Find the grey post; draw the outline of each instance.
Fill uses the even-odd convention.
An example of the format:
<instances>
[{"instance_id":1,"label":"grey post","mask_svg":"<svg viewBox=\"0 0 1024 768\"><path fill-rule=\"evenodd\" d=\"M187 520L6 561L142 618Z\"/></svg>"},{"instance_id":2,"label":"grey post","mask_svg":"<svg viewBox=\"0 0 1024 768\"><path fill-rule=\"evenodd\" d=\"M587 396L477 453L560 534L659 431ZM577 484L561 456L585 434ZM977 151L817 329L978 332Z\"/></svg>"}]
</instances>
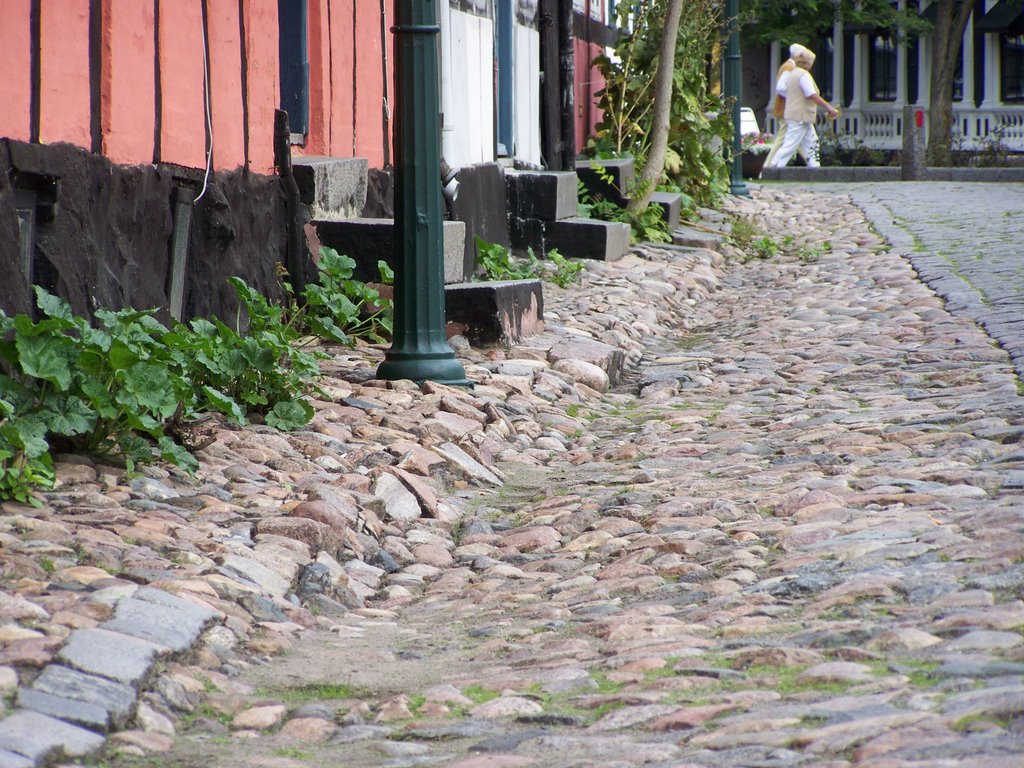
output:
<instances>
[{"instance_id":1,"label":"grey post","mask_svg":"<svg viewBox=\"0 0 1024 768\"><path fill-rule=\"evenodd\" d=\"M925 117L923 108L917 106L909 105L903 107L903 117L901 179L905 181L910 181L924 179L926 172L926 166L924 132Z\"/></svg>"}]
</instances>

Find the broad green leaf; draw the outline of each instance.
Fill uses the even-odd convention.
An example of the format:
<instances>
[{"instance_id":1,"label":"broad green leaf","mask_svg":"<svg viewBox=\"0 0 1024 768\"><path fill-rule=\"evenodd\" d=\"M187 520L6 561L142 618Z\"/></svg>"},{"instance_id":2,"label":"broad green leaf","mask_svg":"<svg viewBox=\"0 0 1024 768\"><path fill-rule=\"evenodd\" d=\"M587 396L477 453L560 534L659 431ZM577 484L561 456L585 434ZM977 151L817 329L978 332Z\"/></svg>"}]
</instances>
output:
<instances>
[{"instance_id":1,"label":"broad green leaf","mask_svg":"<svg viewBox=\"0 0 1024 768\"><path fill-rule=\"evenodd\" d=\"M46 439L47 429L46 425L41 418L35 415L26 415L4 423L4 433L15 447L22 449L27 457L35 458L47 453L50 448Z\"/></svg>"},{"instance_id":2,"label":"broad green leaf","mask_svg":"<svg viewBox=\"0 0 1024 768\"><path fill-rule=\"evenodd\" d=\"M217 411L223 413L239 424L245 425L247 423L245 411L234 399L219 390L209 386L202 386L201 390L208 404Z\"/></svg>"},{"instance_id":3,"label":"broad green leaf","mask_svg":"<svg viewBox=\"0 0 1024 768\"><path fill-rule=\"evenodd\" d=\"M139 355L120 340L114 340L109 347L108 356L108 361L110 368L116 371L129 368L140 361Z\"/></svg>"},{"instance_id":4,"label":"broad green leaf","mask_svg":"<svg viewBox=\"0 0 1024 768\"><path fill-rule=\"evenodd\" d=\"M311 405L302 399L287 401L279 401L267 414L265 420L269 426L286 431L297 428L306 424L313 418L314 411Z\"/></svg>"},{"instance_id":5,"label":"broad green leaf","mask_svg":"<svg viewBox=\"0 0 1024 768\"><path fill-rule=\"evenodd\" d=\"M130 433L125 433L117 437L117 444L124 458L132 465L136 463L147 463L152 461L153 455L151 444L143 438L137 435Z\"/></svg>"},{"instance_id":6,"label":"broad green leaf","mask_svg":"<svg viewBox=\"0 0 1024 768\"><path fill-rule=\"evenodd\" d=\"M81 382L81 391L88 399L92 409L105 419L115 419L119 412L109 391L104 383L96 379L88 378Z\"/></svg>"},{"instance_id":7,"label":"broad green leaf","mask_svg":"<svg viewBox=\"0 0 1024 768\"><path fill-rule=\"evenodd\" d=\"M96 423L96 413L83 400L76 396L72 396L65 398L48 398L46 410L42 412L51 433L69 436L84 434L92 430Z\"/></svg>"},{"instance_id":8,"label":"broad green leaf","mask_svg":"<svg viewBox=\"0 0 1024 768\"><path fill-rule=\"evenodd\" d=\"M165 418L171 417L176 409L177 405L166 368L150 363L141 362L120 373L122 386L132 394L140 406Z\"/></svg>"},{"instance_id":9,"label":"broad green leaf","mask_svg":"<svg viewBox=\"0 0 1024 768\"><path fill-rule=\"evenodd\" d=\"M64 391L71 385L72 373L69 363L70 356L70 340L63 338L56 338L49 336L37 336L27 337L19 335L16 340L17 347L22 370L25 374L54 384Z\"/></svg>"},{"instance_id":10,"label":"broad green leaf","mask_svg":"<svg viewBox=\"0 0 1024 768\"><path fill-rule=\"evenodd\" d=\"M169 436L163 436L158 439L158 448L162 459L178 466L185 470L190 474L195 474L199 468L199 462L187 449L176 443Z\"/></svg>"},{"instance_id":11,"label":"broad green leaf","mask_svg":"<svg viewBox=\"0 0 1024 768\"><path fill-rule=\"evenodd\" d=\"M51 293L40 286L34 286L34 290L36 295L36 302L41 312L51 318L60 319L68 321L72 321L74 317L69 303L63 299Z\"/></svg>"}]
</instances>

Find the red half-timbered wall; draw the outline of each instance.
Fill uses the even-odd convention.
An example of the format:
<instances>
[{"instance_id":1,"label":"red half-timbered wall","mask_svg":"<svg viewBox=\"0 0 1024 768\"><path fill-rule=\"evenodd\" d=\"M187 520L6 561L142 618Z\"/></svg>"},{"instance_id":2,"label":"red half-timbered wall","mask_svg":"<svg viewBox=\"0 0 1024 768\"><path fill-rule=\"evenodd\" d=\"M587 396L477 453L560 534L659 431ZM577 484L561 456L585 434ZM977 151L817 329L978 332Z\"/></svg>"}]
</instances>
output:
<instances>
[{"instance_id":1,"label":"red half-timbered wall","mask_svg":"<svg viewBox=\"0 0 1024 768\"><path fill-rule=\"evenodd\" d=\"M243 168L262 173L273 172L273 112L279 105L278 11L275 0L1 0L0 15L0 137L40 143L69 142L122 164L167 163L196 168L205 166L211 143L214 170ZM371 165L383 165L390 136L384 108L386 88L391 96L392 48L388 3L371 0L308 0L310 80L310 131L296 151L303 154L366 157ZM209 70L209 95L205 91L204 71Z\"/></svg>"}]
</instances>

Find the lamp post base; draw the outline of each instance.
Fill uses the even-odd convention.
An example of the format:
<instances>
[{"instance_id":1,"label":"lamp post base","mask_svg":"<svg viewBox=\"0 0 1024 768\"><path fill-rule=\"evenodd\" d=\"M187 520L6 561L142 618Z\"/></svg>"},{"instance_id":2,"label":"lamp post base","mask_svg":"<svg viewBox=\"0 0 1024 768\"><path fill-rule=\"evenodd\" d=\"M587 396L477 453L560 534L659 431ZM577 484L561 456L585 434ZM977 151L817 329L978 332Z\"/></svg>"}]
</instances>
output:
<instances>
[{"instance_id":1,"label":"lamp post base","mask_svg":"<svg viewBox=\"0 0 1024 768\"><path fill-rule=\"evenodd\" d=\"M475 385L467 378L463 366L454 356L454 352L404 352L391 350L385 353L385 360L377 368L377 378L388 380L408 379L420 383L427 380L447 385L471 388Z\"/></svg>"},{"instance_id":2,"label":"lamp post base","mask_svg":"<svg viewBox=\"0 0 1024 768\"><path fill-rule=\"evenodd\" d=\"M741 177L738 181L734 179L730 181L730 194L746 197L750 197L750 192L744 180Z\"/></svg>"}]
</instances>

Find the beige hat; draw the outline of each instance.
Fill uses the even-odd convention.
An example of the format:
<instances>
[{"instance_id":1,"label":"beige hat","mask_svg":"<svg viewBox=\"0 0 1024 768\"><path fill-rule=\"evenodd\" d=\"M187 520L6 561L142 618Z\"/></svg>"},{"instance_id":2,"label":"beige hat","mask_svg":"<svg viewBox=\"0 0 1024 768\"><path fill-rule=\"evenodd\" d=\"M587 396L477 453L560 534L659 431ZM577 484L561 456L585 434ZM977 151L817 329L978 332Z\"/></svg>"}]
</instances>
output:
<instances>
[{"instance_id":1,"label":"beige hat","mask_svg":"<svg viewBox=\"0 0 1024 768\"><path fill-rule=\"evenodd\" d=\"M808 51L808 49L802 45L798 43L794 43L789 46L789 54L790 58L794 58L800 54L804 52Z\"/></svg>"},{"instance_id":2,"label":"beige hat","mask_svg":"<svg viewBox=\"0 0 1024 768\"><path fill-rule=\"evenodd\" d=\"M811 50L804 48L792 56L797 65L805 69L809 69L814 63L816 56Z\"/></svg>"}]
</instances>

